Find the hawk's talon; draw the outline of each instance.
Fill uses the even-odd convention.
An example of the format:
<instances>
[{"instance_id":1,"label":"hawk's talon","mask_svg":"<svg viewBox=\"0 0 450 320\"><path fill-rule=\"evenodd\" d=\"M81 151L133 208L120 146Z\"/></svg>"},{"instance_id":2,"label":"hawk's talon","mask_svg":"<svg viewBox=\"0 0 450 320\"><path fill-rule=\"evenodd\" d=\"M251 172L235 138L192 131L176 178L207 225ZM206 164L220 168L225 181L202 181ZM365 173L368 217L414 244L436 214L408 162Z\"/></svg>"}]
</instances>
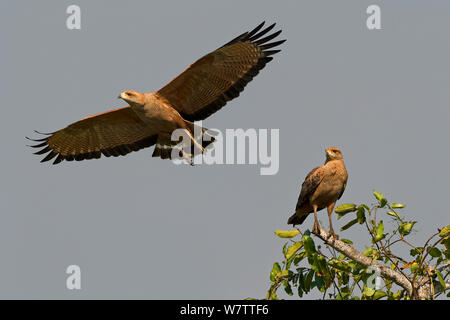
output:
<instances>
[{"instance_id":1,"label":"hawk's talon","mask_svg":"<svg viewBox=\"0 0 450 320\"><path fill-rule=\"evenodd\" d=\"M320 233L320 228L318 224L314 223L312 230L312 233L315 234L319 235Z\"/></svg>"},{"instance_id":2,"label":"hawk's talon","mask_svg":"<svg viewBox=\"0 0 450 320\"><path fill-rule=\"evenodd\" d=\"M333 238L337 240L339 239L339 236L338 235L334 233L333 229L330 229L329 233L327 237L327 241L328 240L331 238Z\"/></svg>"}]
</instances>

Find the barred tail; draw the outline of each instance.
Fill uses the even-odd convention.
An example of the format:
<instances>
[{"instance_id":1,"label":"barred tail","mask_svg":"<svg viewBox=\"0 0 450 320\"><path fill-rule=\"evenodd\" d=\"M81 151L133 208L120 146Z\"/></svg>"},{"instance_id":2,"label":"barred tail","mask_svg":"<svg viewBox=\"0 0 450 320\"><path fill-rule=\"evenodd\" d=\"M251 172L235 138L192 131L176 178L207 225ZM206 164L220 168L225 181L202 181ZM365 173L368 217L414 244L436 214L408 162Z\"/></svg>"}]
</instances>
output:
<instances>
[{"instance_id":1,"label":"barred tail","mask_svg":"<svg viewBox=\"0 0 450 320\"><path fill-rule=\"evenodd\" d=\"M297 211L297 212L292 215L288 220L287 224L292 224L293 226L302 224L309 214L310 213L301 213Z\"/></svg>"}]
</instances>

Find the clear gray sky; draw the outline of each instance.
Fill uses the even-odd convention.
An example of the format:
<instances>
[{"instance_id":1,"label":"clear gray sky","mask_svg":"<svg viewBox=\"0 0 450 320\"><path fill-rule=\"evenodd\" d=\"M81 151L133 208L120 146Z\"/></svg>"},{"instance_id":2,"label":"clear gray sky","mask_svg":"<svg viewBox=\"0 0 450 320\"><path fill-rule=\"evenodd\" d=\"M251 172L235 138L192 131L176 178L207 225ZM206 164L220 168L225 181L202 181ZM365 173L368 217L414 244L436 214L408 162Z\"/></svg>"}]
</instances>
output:
<instances>
[{"instance_id":1,"label":"clear gray sky","mask_svg":"<svg viewBox=\"0 0 450 320\"><path fill-rule=\"evenodd\" d=\"M0 298L90 298L208 299L264 297L269 284L269 273L273 262L281 259L282 240L275 237L273 230L288 228L286 221L294 209L303 179L310 170L324 161L324 147L337 146L342 149L349 174L348 186L340 202L372 202L372 189L383 192L389 200L408 204L403 214L418 221L413 239L421 244L437 228L450 222L445 204L448 198L450 173L446 165L450 156L448 123L450 118L450 3L445 1L87 1L1 1L0 6L0 70L1 113L0 122ZM39 163L40 158L33 155L24 137L33 135L33 130L54 131L86 116L126 105L116 96L123 90L153 91L161 87L198 58L264 21L277 23L287 41L275 58L247 87L243 94L204 122L209 128L280 128L280 169L277 175L261 176L256 165L176 166L169 161L150 157L153 149L146 149L123 157L52 165ZM82 271L82 290L69 292L65 286L67 265L78 264ZM371 4L381 5L382 30L369 31L366 27L366 7ZM81 6L82 30L66 29L66 9L71 3ZM339 235L355 240L359 249L364 249L362 229L355 227ZM312 228L313 217L308 217L301 229ZM348 220L335 218L336 231ZM319 218L328 229L326 213L320 212Z\"/></svg>"}]
</instances>

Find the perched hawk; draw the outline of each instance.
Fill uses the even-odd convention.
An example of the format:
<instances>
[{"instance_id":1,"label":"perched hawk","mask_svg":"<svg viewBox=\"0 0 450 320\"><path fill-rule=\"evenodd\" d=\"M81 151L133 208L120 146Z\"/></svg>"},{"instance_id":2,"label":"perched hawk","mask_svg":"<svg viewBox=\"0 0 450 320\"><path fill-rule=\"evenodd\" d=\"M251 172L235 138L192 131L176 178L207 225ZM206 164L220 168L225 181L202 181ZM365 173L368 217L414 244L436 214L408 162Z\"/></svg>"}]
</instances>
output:
<instances>
[{"instance_id":1,"label":"perched hawk","mask_svg":"<svg viewBox=\"0 0 450 320\"><path fill-rule=\"evenodd\" d=\"M328 212L330 228L329 233L337 239L333 229L331 217L336 201L340 199L345 189L348 177L341 150L337 148L331 147L326 149L326 160L324 164L315 168L308 174L303 183L296 207L296 212L288 219L288 224L302 224L309 214L313 212L315 219L313 229L314 234L318 232L319 224L317 218L317 211L327 208Z\"/></svg>"},{"instance_id":2,"label":"perched hawk","mask_svg":"<svg viewBox=\"0 0 450 320\"><path fill-rule=\"evenodd\" d=\"M214 140L211 136L200 144L194 136L194 121L204 119L220 109L230 100L237 97L244 88L272 58L272 56L281 50L272 50L286 40L269 42L280 34L281 30L268 34L274 28L275 24L263 29L264 22L249 32L245 32L216 50L199 59L169 83L156 92L142 93L130 90L122 92L119 97L127 102L129 106L87 117L47 136L41 139L29 139L40 143L31 147L42 149L34 154L41 155L47 153L41 162L47 161L56 157L52 164L57 164L64 160L68 161L100 158L102 153L105 157L124 155L156 144L153 157L171 158L172 149L178 142L171 141L171 134L176 129L185 130L192 142L190 151L197 147L202 153L205 147ZM188 158L192 159L192 153L180 150ZM205 127L198 132L206 132Z\"/></svg>"}]
</instances>

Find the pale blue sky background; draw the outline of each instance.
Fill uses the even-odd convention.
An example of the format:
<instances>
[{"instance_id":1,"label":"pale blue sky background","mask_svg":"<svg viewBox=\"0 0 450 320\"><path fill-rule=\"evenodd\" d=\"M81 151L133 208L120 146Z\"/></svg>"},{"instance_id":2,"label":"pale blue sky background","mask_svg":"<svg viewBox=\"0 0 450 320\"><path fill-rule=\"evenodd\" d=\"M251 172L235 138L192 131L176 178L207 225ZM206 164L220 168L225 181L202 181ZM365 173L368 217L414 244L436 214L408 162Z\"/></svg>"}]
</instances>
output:
<instances>
[{"instance_id":1,"label":"pale blue sky background","mask_svg":"<svg viewBox=\"0 0 450 320\"><path fill-rule=\"evenodd\" d=\"M391 201L407 203L406 216L418 221L417 227L421 232L411 237L419 243L450 220L445 205L448 197L450 174L446 166L449 158L450 80L450 2L442 1L206 1L1 1L0 26L0 90L2 101L0 124L0 149L2 155L0 173L0 298L81 298L210 299L264 297L269 284L269 273L273 262L280 259L283 241L275 237L273 230L287 228L286 222L295 206L302 181L311 168L324 162L324 147L341 146L349 173L349 184L340 202L372 202L372 189L383 192ZM259 166L244 165L200 166L175 166L169 161L151 158L152 148L123 157L52 165L39 163L40 158L32 154L24 137L33 134L33 130L54 131L86 116L124 105L116 97L123 90L153 91L161 87L198 58L263 21L278 23L288 41L282 47L283 51L247 87L243 95L203 122L209 128L280 128L280 172L274 176L259 176ZM80 265L82 272L82 291L68 291L65 287L65 268L71 264ZM382 31L368 31L365 24L366 9L369 4L380 4L382 11ZM71 4L80 5L82 12L82 30L66 30L66 7ZM362 230L356 227L340 234L355 241L359 249L364 249ZM313 218L309 217L301 229L312 228ZM348 220L334 218L336 230ZM320 212L320 219L328 229L326 213Z\"/></svg>"}]
</instances>

